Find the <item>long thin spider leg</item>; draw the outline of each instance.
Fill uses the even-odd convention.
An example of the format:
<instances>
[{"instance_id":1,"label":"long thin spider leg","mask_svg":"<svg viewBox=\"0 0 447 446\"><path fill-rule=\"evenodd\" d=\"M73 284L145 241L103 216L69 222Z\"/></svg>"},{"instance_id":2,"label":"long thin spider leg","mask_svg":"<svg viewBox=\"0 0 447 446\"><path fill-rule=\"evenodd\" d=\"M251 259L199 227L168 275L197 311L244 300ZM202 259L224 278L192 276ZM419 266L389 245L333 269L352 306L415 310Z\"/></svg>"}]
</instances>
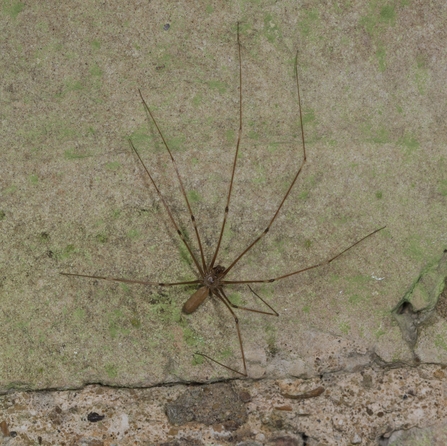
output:
<instances>
[{"instance_id":1,"label":"long thin spider leg","mask_svg":"<svg viewBox=\"0 0 447 446\"><path fill-rule=\"evenodd\" d=\"M188 281L169 283L158 282L154 282L135 280L120 278L101 276L86 275L82 274L69 273L65 273L61 272L60 275L70 276L83 277L110 281L117 282L138 284L147 285L160 286L164 287L165 286L190 285L196 284L200 283L200 280Z\"/></svg>"},{"instance_id":2,"label":"long thin spider leg","mask_svg":"<svg viewBox=\"0 0 447 446\"><path fill-rule=\"evenodd\" d=\"M229 302L227 300L223 295L219 293L219 290L213 290L212 292L217 298L223 302L228 309L232 315L234 319L237 331L240 347L242 358L244 373L243 373L225 365L206 355L201 353L194 353L197 355L202 356L212 361L229 370L239 374L247 378L247 371L244 351L243 348L242 337L240 331L238 318L232 309Z\"/></svg>"},{"instance_id":3,"label":"long thin spider leg","mask_svg":"<svg viewBox=\"0 0 447 446\"><path fill-rule=\"evenodd\" d=\"M176 162L168 145L153 115L142 94L139 88L138 90L141 98L145 109L148 113L153 122L156 127L159 134L168 152L176 172L176 173L182 193L188 208L192 224L193 224L200 251L202 261L203 269L204 271L206 268L206 264L204 254L200 237L196 223L195 216L193 215L191 207L185 191L183 183L180 175L178 169Z\"/></svg>"},{"instance_id":4,"label":"long thin spider leg","mask_svg":"<svg viewBox=\"0 0 447 446\"><path fill-rule=\"evenodd\" d=\"M275 220L279 213L284 203L288 197L300 174L303 168L306 161L306 152L305 143L303 122L301 102L298 73L298 50L296 54L295 65L295 72L296 80L297 94L299 109L300 126L301 130L303 153L303 159L301 164L296 174L283 198L268 225L264 231L231 263L224 273L225 277L229 272L244 255L257 243L267 234L271 226Z\"/></svg>"},{"instance_id":5,"label":"long thin spider leg","mask_svg":"<svg viewBox=\"0 0 447 446\"><path fill-rule=\"evenodd\" d=\"M182 232L179 228L173 217L172 213L169 207L150 173L139 154L134 145L132 141L129 139L130 145L137 156L142 165L150 179L153 185L156 190L158 195L161 199L166 210L169 215L171 221L175 228L177 233L185 245L191 256L199 271L201 276L204 276L204 271L196 258L185 238Z\"/></svg>"},{"instance_id":6,"label":"long thin spider leg","mask_svg":"<svg viewBox=\"0 0 447 446\"><path fill-rule=\"evenodd\" d=\"M228 297L225 293L221 287L220 291L232 308L248 311L267 315L279 316L279 313L278 313L262 298L248 285L249 288L252 293L257 297L268 307L273 311L271 312L263 311L255 309L244 307L242 307L232 303Z\"/></svg>"},{"instance_id":7,"label":"long thin spider leg","mask_svg":"<svg viewBox=\"0 0 447 446\"><path fill-rule=\"evenodd\" d=\"M240 121L238 133L238 137L237 141L235 154L233 162L231 178L228 193L227 200L224 213L224 217L218 241L217 246L210 264L209 269L213 267L217 257L220 247L228 215L231 196L236 166L240 144L241 139L242 127L242 79L241 56L241 48L239 34L239 21L237 24L237 41L238 45L239 67L239 79L240 83L239 90L239 113Z\"/></svg>"},{"instance_id":8,"label":"long thin spider leg","mask_svg":"<svg viewBox=\"0 0 447 446\"><path fill-rule=\"evenodd\" d=\"M362 238L330 259L326 260L314 265L274 278L265 280L253 280L231 281L222 281L221 284L228 284L261 283L270 283L279 280L313 269L317 268L321 266L329 264L346 252L367 238L380 231L387 226L384 226L380 228L375 230Z\"/></svg>"},{"instance_id":9,"label":"long thin spider leg","mask_svg":"<svg viewBox=\"0 0 447 446\"><path fill-rule=\"evenodd\" d=\"M237 370L227 366L220 362L214 359L207 355L202 353L197 352L193 355L201 356L219 365L220 366L225 368L229 370L242 376L246 377L248 376L245 372L245 374Z\"/></svg>"}]
</instances>

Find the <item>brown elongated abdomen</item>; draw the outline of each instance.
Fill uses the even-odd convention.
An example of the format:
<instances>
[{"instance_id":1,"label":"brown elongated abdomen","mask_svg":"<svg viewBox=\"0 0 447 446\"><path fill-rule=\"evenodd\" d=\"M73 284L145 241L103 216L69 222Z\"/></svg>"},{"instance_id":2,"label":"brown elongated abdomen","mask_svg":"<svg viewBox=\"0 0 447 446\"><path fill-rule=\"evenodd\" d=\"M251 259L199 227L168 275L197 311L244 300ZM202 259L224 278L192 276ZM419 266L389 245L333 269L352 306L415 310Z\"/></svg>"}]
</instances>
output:
<instances>
[{"instance_id":1,"label":"brown elongated abdomen","mask_svg":"<svg viewBox=\"0 0 447 446\"><path fill-rule=\"evenodd\" d=\"M200 288L187 300L183 306L182 311L187 314L190 314L197 310L197 309L205 300L208 296L209 294L209 289L205 286L204 286Z\"/></svg>"}]
</instances>

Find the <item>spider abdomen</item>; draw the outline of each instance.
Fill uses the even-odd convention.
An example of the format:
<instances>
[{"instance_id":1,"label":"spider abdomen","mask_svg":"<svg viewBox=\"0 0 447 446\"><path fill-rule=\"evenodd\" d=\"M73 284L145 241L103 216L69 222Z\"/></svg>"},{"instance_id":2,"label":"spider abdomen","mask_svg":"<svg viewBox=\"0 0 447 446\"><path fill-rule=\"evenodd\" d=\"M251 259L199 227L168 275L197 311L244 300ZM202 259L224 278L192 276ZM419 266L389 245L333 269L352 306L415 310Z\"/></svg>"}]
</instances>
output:
<instances>
[{"instance_id":1,"label":"spider abdomen","mask_svg":"<svg viewBox=\"0 0 447 446\"><path fill-rule=\"evenodd\" d=\"M205 286L204 286L200 288L187 300L183 306L182 311L186 314L190 314L197 310L197 309L205 300L208 296L209 294L209 290L210 289Z\"/></svg>"}]
</instances>

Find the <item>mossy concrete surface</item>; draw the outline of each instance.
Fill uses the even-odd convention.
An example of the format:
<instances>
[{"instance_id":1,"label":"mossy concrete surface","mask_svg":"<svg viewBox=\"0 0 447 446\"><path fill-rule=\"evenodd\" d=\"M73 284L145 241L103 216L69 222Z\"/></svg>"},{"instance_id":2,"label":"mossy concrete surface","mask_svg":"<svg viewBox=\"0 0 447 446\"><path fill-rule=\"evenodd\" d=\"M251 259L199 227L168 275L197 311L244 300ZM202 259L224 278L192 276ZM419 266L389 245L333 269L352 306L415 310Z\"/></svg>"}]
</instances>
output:
<instances>
[{"instance_id":1,"label":"mossy concrete surface","mask_svg":"<svg viewBox=\"0 0 447 446\"><path fill-rule=\"evenodd\" d=\"M280 313L280 318L239 311L239 318L250 377L310 376L336 370L355 370L369 364L414 364L418 358L403 338L392 311L426 268L438 262L447 246L446 51L445 2L392 2L378 1L330 6L291 1L166 3L162 2L49 2L28 4L5 0L1 11L2 55L2 123L0 225L0 389L75 388L89 382L135 387L177 381L200 381L236 375L193 354L200 351L240 371L242 366L234 320L222 303L209 301L190 316L181 315L181 306L195 289L184 287L161 288L62 276L64 272L162 282L196 279L195 267L179 240L161 202L127 141L131 138L197 254L197 244L169 157L154 126L148 123L137 89L141 89L174 155L197 221L207 258L212 257L222 220L239 126L239 74L236 25L239 20L242 58L243 132L228 222L218 260L225 267L265 229L300 165L303 156L294 70L296 50L308 161L268 235L245 256L228 276L234 279L270 279L327 260L377 228L387 226L330 264L268 285L256 285L253 289ZM447 363L446 320L440 316L423 337L431 362ZM234 303L263 309L246 287L227 288Z\"/></svg>"}]
</instances>

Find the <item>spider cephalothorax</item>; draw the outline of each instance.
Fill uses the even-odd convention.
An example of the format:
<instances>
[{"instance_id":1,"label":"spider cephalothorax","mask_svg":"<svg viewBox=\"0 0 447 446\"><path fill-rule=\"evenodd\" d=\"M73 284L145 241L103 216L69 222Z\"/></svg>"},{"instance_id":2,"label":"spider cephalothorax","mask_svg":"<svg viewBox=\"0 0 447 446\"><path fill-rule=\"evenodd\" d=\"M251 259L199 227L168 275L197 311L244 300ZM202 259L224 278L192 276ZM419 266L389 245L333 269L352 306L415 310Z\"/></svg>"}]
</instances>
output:
<instances>
[{"instance_id":1,"label":"spider cephalothorax","mask_svg":"<svg viewBox=\"0 0 447 446\"><path fill-rule=\"evenodd\" d=\"M221 266L222 265L217 265L206 272L203 282L204 285L211 290L212 290L219 287L220 285L220 280L223 276L223 272L225 271L225 267Z\"/></svg>"}]
</instances>

